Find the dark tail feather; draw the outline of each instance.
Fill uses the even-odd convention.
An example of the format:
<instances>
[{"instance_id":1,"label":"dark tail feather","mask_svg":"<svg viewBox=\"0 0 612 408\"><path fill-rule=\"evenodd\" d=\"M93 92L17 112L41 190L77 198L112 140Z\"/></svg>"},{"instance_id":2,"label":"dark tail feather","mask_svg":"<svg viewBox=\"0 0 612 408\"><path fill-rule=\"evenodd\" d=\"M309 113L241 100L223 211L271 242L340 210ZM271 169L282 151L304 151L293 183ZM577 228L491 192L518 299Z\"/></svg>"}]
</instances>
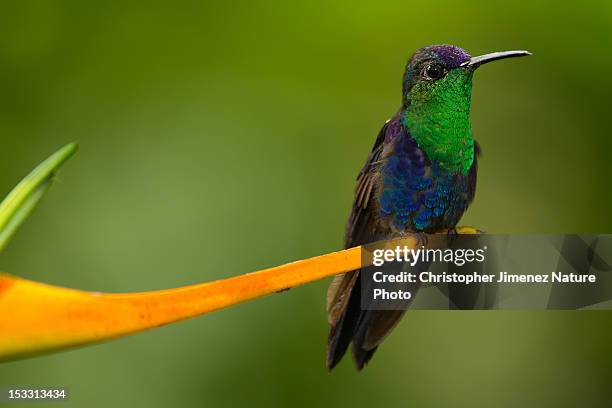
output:
<instances>
[{"instance_id":1,"label":"dark tail feather","mask_svg":"<svg viewBox=\"0 0 612 408\"><path fill-rule=\"evenodd\" d=\"M353 359L356 367L358 370L362 370L372 357L377 349L377 347L369 350L363 348L353 343L352 350Z\"/></svg>"},{"instance_id":2,"label":"dark tail feather","mask_svg":"<svg viewBox=\"0 0 612 408\"><path fill-rule=\"evenodd\" d=\"M352 344L352 352L354 361L357 369L361 370L369 361L377 350L378 346L397 324L405 312L404 310L365 310L360 314L360 318L354 330Z\"/></svg>"},{"instance_id":3,"label":"dark tail feather","mask_svg":"<svg viewBox=\"0 0 612 408\"><path fill-rule=\"evenodd\" d=\"M328 338L326 363L328 371L331 371L340 361L346 352L351 341L361 312L360 305L360 279L358 278L352 290L346 309L341 318L335 325L330 328L330 332Z\"/></svg>"}]
</instances>

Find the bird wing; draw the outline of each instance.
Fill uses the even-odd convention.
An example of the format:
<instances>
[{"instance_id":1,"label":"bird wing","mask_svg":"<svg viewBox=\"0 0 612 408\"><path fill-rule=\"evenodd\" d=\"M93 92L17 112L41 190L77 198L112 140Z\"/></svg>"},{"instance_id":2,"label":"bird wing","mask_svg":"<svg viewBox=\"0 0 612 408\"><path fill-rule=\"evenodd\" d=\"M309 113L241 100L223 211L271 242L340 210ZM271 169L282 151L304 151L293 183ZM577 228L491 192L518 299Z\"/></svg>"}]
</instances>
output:
<instances>
[{"instance_id":1,"label":"bird wing","mask_svg":"<svg viewBox=\"0 0 612 408\"><path fill-rule=\"evenodd\" d=\"M340 361L352 339L354 330L361 314L360 301L360 294L359 269L345 274L337 275L329 286L327 294L327 310L330 327L327 351L327 365L330 370ZM347 224L345 238L345 248L372 242L373 210L369 208L372 204L372 197L376 181L376 174L374 168L380 158L389 120L380 130L368 159L358 175L354 201L351 214Z\"/></svg>"},{"instance_id":2,"label":"bird wing","mask_svg":"<svg viewBox=\"0 0 612 408\"><path fill-rule=\"evenodd\" d=\"M373 167L379 159L383 148L383 142L389 121L387 121L380 130L368 159L358 175L355 190L355 197L351 213L347 224L345 236L345 249L358 245L369 242L370 239L367 227L371 225L371 211L367 211L375 184L375 179ZM327 302L328 321L332 325L338 321L340 313L344 310L349 297L343 295L350 292L356 279L356 270L345 274L336 275L328 289L327 296Z\"/></svg>"},{"instance_id":3,"label":"bird wing","mask_svg":"<svg viewBox=\"0 0 612 408\"><path fill-rule=\"evenodd\" d=\"M383 126L379 132L371 152L366 162L358 175L355 191L355 197L352 209L347 225L345 235L345 248L349 248L358 245L369 242L369 232L364 228L371 225L371 212L366 210L370 203L376 180L376 173L374 170L379 161L384 146L383 142L387 132L387 128L390 121L388 120Z\"/></svg>"}]
</instances>

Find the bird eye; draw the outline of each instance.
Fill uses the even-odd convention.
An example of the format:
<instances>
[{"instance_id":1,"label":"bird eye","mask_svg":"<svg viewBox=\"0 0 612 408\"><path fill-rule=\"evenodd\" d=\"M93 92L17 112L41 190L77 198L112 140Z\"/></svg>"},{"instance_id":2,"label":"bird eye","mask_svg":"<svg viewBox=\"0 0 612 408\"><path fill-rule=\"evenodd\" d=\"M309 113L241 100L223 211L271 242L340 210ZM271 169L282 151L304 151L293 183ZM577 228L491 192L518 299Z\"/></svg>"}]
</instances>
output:
<instances>
[{"instance_id":1,"label":"bird eye","mask_svg":"<svg viewBox=\"0 0 612 408\"><path fill-rule=\"evenodd\" d=\"M427 79L432 80L436 80L442 77L446 72L445 68L440 64L434 63L428 63L424 68L423 72L423 76Z\"/></svg>"}]
</instances>

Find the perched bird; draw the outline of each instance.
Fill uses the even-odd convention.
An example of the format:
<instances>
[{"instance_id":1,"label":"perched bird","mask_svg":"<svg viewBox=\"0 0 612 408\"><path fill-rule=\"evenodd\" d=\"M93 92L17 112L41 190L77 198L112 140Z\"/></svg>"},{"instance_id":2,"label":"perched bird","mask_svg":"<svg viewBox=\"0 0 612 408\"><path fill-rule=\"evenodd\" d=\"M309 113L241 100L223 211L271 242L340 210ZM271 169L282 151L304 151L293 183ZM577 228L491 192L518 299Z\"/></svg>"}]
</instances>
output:
<instances>
[{"instance_id":1,"label":"perched bird","mask_svg":"<svg viewBox=\"0 0 612 408\"><path fill-rule=\"evenodd\" d=\"M461 48L450 45L432 45L417 50L408 61L403 78L402 106L396 114L384 124L377 137L372 150L357 178L354 202L345 232L345 248L353 247L414 232L430 233L455 227L474 197L476 184L478 146L473 138L469 116L473 74L480 65L500 59L530 55L527 51L496 52L472 58ZM370 359L387 334L393 329L403 315L402 310L362 310L359 270L336 276L328 290L327 307L330 329L327 346L327 366L330 371L342 358L351 342L354 361L360 371Z\"/></svg>"}]
</instances>

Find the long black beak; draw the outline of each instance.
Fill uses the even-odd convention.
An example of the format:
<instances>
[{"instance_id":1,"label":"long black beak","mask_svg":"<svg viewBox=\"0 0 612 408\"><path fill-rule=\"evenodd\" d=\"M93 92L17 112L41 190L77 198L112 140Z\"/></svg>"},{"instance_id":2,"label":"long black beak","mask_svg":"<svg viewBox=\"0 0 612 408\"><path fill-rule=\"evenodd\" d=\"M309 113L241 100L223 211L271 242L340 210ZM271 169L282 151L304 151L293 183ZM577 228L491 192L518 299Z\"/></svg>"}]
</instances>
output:
<instances>
[{"instance_id":1,"label":"long black beak","mask_svg":"<svg viewBox=\"0 0 612 408\"><path fill-rule=\"evenodd\" d=\"M479 56L473 57L469 60L460 65L463 67L471 67L476 68L486 63L502 59L509 58L526 56L533 55L529 52L524 50L515 50L511 51L495 52Z\"/></svg>"}]
</instances>

